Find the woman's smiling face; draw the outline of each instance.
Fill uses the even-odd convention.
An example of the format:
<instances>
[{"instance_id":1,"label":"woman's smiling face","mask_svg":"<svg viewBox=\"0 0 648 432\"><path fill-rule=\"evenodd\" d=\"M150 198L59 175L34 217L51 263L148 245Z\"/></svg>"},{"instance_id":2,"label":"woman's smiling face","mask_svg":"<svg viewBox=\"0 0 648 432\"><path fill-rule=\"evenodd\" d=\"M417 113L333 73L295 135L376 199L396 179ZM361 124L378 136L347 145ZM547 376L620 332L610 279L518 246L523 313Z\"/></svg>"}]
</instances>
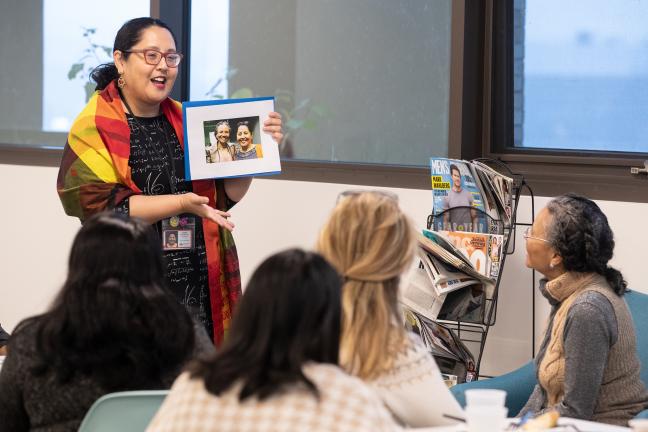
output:
<instances>
[{"instance_id":1,"label":"woman's smiling face","mask_svg":"<svg viewBox=\"0 0 648 432\"><path fill-rule=\"evenodd\" d=\"M252 142L252 136L250 131L247 125L240 125L237 130L237 140L241 147L245 150Z\"/></svg>"},{"instance_id":2,"label":"woman's smiling face","mask_svg":"<svg viewBox=\"0 0 648 432\"><path fill-rule=\"evenodd\" d=\"M134 110L133 114L143 116L150 116L159 114L160 103L168 97L173 87L178 71L177 67L171 68L167 66L166 59L162 58L156 66L146 63L143 52L135 52L127 54L115 50L114 57L115 63L126 84L121 90L129 106ZM176 52L176 46L172 35L167 29L156 26L151 26L141 31L140 40L128 51L140 51L146 49L156 50L162 53Z\"/></svg>"}]
</instances>

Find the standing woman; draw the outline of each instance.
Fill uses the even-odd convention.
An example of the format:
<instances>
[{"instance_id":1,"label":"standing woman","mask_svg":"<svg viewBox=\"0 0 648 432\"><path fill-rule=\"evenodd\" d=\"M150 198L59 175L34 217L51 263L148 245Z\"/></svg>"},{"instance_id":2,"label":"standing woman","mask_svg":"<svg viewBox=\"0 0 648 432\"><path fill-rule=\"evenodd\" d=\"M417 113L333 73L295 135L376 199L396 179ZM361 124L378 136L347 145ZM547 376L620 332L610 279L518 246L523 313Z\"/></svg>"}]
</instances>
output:
<instances>
[{"instance_id":1,"label":"standing woman","mask_svg":"<svg viewBox=\"0 0 648 432\"><path fill-rule=\"evenodd\" d=\"M64 151L57 183L57 189L66 213L83 221L97 212L111 210L141 218L156 226L161 243L166 230L181 231L183 242L172 250L165 250L167 283L194 318L203 323L215 343L219 343L229 325L231 313L241 293L238 258L231 231L235 227L228 219L228 210L244 197L252 178L184 182L184 143L181 104L169 98L183 56L176 49L176 38L166 24L154 18L144 17L127 21L117 33L113 49L113 63L100 66L92 74L98 89L73 124ZM282 139L280 114L271 113L263 128L277 141Z\"/></svg>"}]
</instances>

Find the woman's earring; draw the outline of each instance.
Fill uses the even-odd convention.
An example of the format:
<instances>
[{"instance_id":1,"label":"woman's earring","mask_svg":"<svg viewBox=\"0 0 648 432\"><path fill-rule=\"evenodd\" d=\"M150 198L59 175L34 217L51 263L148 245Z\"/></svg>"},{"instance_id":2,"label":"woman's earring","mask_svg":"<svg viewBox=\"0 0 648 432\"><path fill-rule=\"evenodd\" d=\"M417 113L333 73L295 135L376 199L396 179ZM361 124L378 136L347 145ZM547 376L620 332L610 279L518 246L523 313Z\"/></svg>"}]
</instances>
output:
<instances>
[{"instance_id":1,"label":"woman's earring","mask_svg":"<svg viewBox=\"0 0 648 432\"><path fill-rule=\"evenodd\" d=\"M554 269L554 264L552 263L549 264L550 269Z\"/></svg>"},{"instance_id":2,"label":"woman's earring","mask_svg":"<svg viewBox=\"0 0 648 432\"><path fill-rule=\"evenodd\" d=\"M119 77L117 81L117 84L120 89L125 87L126 83L123 77L123 73L121 73L120 72Z\"/></svg>"}]
</instances>

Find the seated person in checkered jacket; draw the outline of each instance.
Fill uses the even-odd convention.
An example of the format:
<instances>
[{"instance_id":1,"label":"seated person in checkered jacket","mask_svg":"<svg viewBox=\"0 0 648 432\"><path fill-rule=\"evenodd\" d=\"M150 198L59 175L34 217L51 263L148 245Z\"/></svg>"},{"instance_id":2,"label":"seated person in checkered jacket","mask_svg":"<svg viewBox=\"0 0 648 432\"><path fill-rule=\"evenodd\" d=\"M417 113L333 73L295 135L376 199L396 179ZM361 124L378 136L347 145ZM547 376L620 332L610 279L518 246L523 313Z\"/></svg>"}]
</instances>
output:
<instances>
[{"instance_id":1,"label":"seated person in checkered jacket","mask_svg":"<svg viewBox=\"0 0 648 432\"><path fill-rule=\"evenodd\" d=\"M196 362L176 380L167 398L147 429L151 432L173 431L192 432L217 430L221 432L244 431L266 432L273 431L350 432L399 430L398 426L380 400L362 381L346 374L338 365L341 312L340 290L342 282L335 270L318 254L292 249L277 254L264 261L253 274L237 310L230 330L220 352L210 359Z\"/></svg>"}]
</instances>

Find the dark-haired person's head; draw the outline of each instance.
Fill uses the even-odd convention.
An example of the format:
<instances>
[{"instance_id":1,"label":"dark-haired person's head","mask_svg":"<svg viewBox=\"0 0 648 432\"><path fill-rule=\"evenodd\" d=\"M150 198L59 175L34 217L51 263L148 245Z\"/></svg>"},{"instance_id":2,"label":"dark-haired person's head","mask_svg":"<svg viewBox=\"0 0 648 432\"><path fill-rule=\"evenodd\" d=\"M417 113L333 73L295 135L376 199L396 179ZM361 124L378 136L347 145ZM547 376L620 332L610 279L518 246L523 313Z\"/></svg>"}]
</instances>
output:
<instances>
[{"instance_id":1,"label":"dark-haired person's head","mask_svg":"<svg viewBox=\"0 0 648 432\"><path fill-rule=\"evenodd\" d=\"M253 134L248 121L244 121L237 123L237 127L236 136L237 141L243 150L248 149L253 142Z\"/></svg>"},{"instance_id":2,"label":"dark-haired person's head","mask_svg":"<svg viewBox=\"0 0 648 432\"><path fill-rule=\"evenodd\" d=\"M212 359L196 363L192 369L192 376L204 379L207 390L213 394L219 395L237 382L242 382L240 401L254 395L261 400L284 389L286 385L302 383L317 395L317 389L302 371L302 366L308 362L337 364L341 321L340 278L336 272L320 255L297 249L290 249L272 256L264 261L254 272L240 302L227 338L220 352Z\"/></svg>"},{"instance_id":3,"label":"dark-haired person's head","mask_svg":"<svg viewBox=\"0 0 648 432\"><path fill-rule=\"evenodd\" d=\"M116 36L113 48L113 56L114 62L101 65L92 71L91 78L97 83L96 90L102 90L111 82L117 79L120 87L130 105L135 105L141 102L147 102L152 104L159 103L167 97L173 86L182 56L176 52L176 38L169 26L157 18L143 17L130 20L123 24Z\"/></svg>"},{"instance_id":4,"label":"dark-haired person's head","mask_svg":"<svg viewBox=\"0 0 648 432\"><path fill-rule=\"evenodd\" d=\"M462 184L461 173L457 165L451 163L450 167L450 171L453 182L453 184L454 188L459 189L461 188Z\"/></svg>"},{"instance_id":5,"label":"dark-haired person's head","mask_svg":"<svg viewBox=\"0 0 648 432\"><path fill-rule=\"evenodd\" d=\"M150 226L144 222L115 213L101 213L87 220L74 239L69 259L69 267L67 279L50 309L42 315L26 321L22 326L28 326L32 323L37 326L36 347L38 357L36 373L51 371L63 383L78 373L93 377L106 389L159 387L162 377L175 367L179 371L187 358L191 355L194 344L193 324L189 316L165 285L160 240Z\"/></svg>"},{"instance_id":6,"label":"dark-haired person's head","mask_svg":"<svg viewBox=\"0 0 648 432\"><path fill-rule=\"evenodd\" d=\"M554 278L565 272L596 273L604 276L617 294L622 295L626 289L626 284L621 273L608 265L613 255L615 243L613 233L605 215L596 203L585 197L571 193L554 198L541 210L527 236L527 266L538 270L550 279Z\"/></svg>"}]
</instances>

